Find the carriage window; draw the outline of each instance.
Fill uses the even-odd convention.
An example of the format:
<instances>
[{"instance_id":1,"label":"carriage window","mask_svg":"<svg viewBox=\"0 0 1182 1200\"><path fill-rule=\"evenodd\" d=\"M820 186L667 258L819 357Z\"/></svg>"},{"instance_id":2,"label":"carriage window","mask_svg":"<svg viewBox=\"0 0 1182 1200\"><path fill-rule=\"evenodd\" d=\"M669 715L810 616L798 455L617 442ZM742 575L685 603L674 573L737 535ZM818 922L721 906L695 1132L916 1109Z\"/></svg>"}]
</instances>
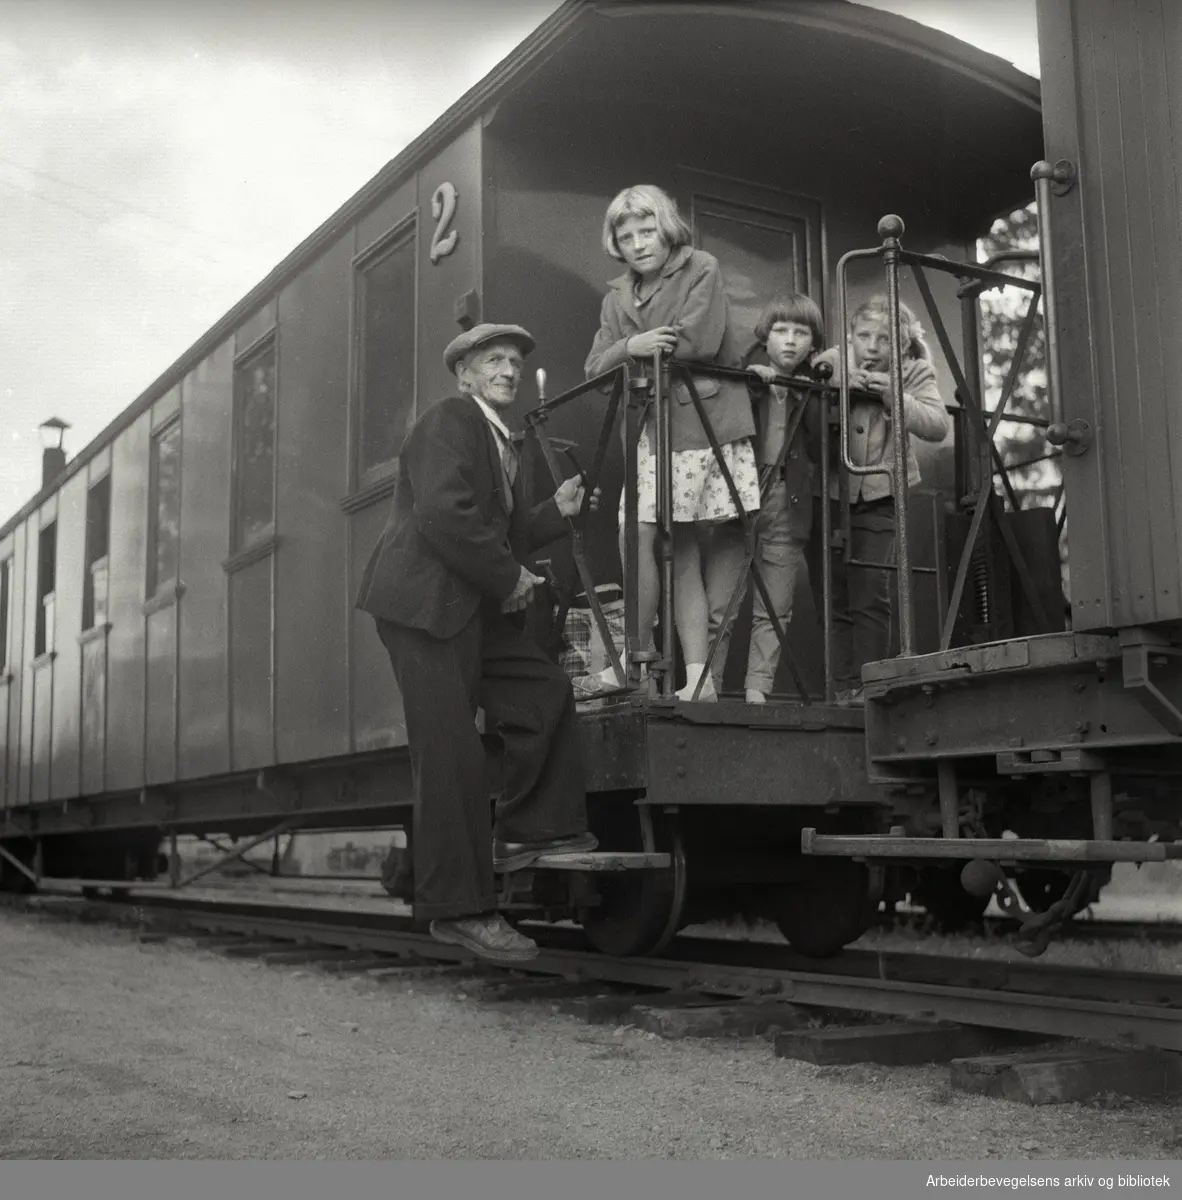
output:
<instances>
[{"instance_id":1,"label":"carriage window","mask_svg":"<svg viewBox=\"0 0 1182 1200\"><path fill-rule=\"evenodd\" d=\"M56 522L52 522L40 530L38 548L38 582L34 654L35 658L53 649L56 563Z\"/></svg>"},{"instance_id":2,"label":"carriage window","mask_svg":"<svg viewBox=\"0 0 1182 1200\"><path fill-rule=\"evenodd\" d=\"M86 630L106 621L108 593L107 578L110 498L110 475L97 481L88 491L87 504L85 572L83 583L83 611L82 628Z\"/></svg>"},{"instance_id":3,"label":"carriage window","mask_svg":"<svg viewBox=\"0 0 1182 1200\"><path fill-rule=\"evenodd\" d=\"M362 266L358 278L358 383L360 399L359 445L359 474L362 480L376 468L393 461L400 448L414 403L415 373L415 235L413 226Z\"/></svg>"},{"instance_id":4,"label":"carriage window","mask_svg":"<svg viewBox=\"0 0 1182 1200\"><path fill-rule=\"evenodd\" d=\"M0 673L8 666L8 639L11 586L12 558L6 558L0 565Z\"/></svg>"},{"instance_id":5,"label":"carriage window","mask_svg":"<svg viewBox=\"0 0 1182 1200\"><path fill-rule=\"evenodd\" d=\"M234 377L234 512L231 551L235 553L269 536L274 525L274 463L276 356L274 339L253 351L236 366Z\"/></svg>"},{"instance_id":6,"label":"carriage window","mask_svg":"<svg viewBox=\"0 0 1182 1200\"><path fill-rule=\"evenodd\" d=\"M162 586L177 578L179 559L180 495L180 447L181 429L179 420L175 420L153 436L150 470L151 515L147 591L148 598L155 596Z\"/></svg>"}]
</instances>

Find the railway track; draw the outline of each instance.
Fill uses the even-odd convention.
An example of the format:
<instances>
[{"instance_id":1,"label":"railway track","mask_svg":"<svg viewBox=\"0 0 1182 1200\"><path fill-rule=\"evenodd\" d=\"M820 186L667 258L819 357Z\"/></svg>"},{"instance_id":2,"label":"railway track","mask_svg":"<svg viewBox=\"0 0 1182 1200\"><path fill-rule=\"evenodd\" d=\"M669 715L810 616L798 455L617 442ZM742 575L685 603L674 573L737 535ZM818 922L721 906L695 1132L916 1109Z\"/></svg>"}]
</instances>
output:
<instances>
[{"instance_id":1,"label":"railway track","mask_svg":"<svg viewBox=\"0 0 1182 1200\"><path fill-rule=\"evenodd\" d=\"M479 964L485 974L610 985L643 992L712 997L717 1002L777 1001L838 1020L868 1015L983 1030L1010 1030L1036 1038L1075 1039L1111 1046L1182 1051L1182 978L1169 975L856 948L825 962L804 958L785 945L680 935L659 958L611 958L589 950L578 928L524 923L543 950L537 959L507 971ZM377 966L473 963L467 951L437 943L408 917L381 911L276 903L274 897L242 898L131 891L119 900L86 901L97 915L126 920L129 916L177 932L226 935L253 953L318 948L372 958ZM54 903L41 896L32 903Z\"/></svg>"},{"instance_id":2,"label":"railway track","mask_svg":"<svg viewBox=\"0 0 1182 1200\"><path fill-rule=\"evenodd\" d=\"M1161 945L1174 945L1182 943L1182 921L1087 918L1076 918L1056 933L1055 942L1148 942ZM897 914L880 914L878 928L885 930L923 932L928 931L929 919L923 912L902 912ZM1013 917L988 915L974 925L966 927L964 931L999 938L1011 935L1019 929L1021 923Z\"/></svg>"},{"instance_id":3,"label":"railway track","mask_svg":"<svg viewBox=\"0 0 1182 1200\"><path fill-rule=\"evenodd\" d=\"M277 892L306 896L359 897L386 899L386 893L381 889L379 876L318 875L276 876L265 875L261 869L254 875L229 876L223 879L212 878L202 886L208 889L259 890L262 895ZM1182 944L1182 920L1097 918L1082 914L1056 933L1056 942L1147 942L1162 945ZM931 920L923 910L904 907L893 913L880 912L875 927L880 930L922 934L932 932ZM964 928L963 933L1003 938L1015 933L1021 924L1016 918L1002 915L988 915Z\"/></svg>"}]
</instances>

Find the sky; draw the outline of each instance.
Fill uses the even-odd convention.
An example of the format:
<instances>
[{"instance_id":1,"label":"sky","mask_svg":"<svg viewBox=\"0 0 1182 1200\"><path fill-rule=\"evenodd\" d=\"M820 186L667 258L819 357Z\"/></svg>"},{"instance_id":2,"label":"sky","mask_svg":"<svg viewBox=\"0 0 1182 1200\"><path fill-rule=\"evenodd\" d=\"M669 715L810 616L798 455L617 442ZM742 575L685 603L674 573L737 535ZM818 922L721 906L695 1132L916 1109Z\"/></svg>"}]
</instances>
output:
<instances>
[{"instance_id":1,"label":"sky","mask_svg":"<svg viewBox=\"0 0 1182 1200\"><path fill-rule=\"evenodd\" d=\"M55 416L69 423L65 451L74 456L310 233L560 6L556 0L0 0L0 525L40 488L40 423ZM1038 75L1034 0L861 0L959 37Z\"/></svg>"}]
</instances>

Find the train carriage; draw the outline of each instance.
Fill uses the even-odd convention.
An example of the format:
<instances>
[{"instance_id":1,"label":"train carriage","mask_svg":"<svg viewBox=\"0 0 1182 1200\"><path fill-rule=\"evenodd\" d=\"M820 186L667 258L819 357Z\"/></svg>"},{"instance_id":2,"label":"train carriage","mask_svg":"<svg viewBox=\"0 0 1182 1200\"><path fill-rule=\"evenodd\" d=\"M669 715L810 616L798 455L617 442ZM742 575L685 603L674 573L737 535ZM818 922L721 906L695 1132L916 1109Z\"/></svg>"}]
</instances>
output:
<instances>
[{"instance_id":1,"label":"train carriage","mask_svg":"<svg viewBox=\"0 0 1182 1200\"><path fill-rule=\"evenodd\" d=\"M179 833L236 835L239 851L278 832L406 822L411 790L404 721L384 651L368 618L352 609L358 577L386 519L397 449L414 414L451 391L441 352L459 328L483 319L520 321L536 335L551 397L577 390L611 264L598 243L603 209L621 185L646 179L676 195L700 245L721 259L736 321L749 332L761 300L791 286L821 303L833 341L839 324L834 267L888 211L907 213L907 247L952 260L975 260L975 244L997 215L1029 202L1030 164L1044 156L1039 85L1005 62L908 20L840 0L668 4L571 0L294 251L0 530L1 867L7 882L73 877L118 882L155 875L161 841ZM538 873L530 903L582 919L599 947L616 952L653 952L690 915L754 902L770 911L801 948L828 953L857 936L881 878L851 854L801 854L802 828L837 837L884 833L898 798L867 776L862 712L833 707L811 594L801 588L788 637L809 697L783 697L758 714L742 703L676 704L633 697L582 715L594 815L610 854L584 872ZM918 612L914 650L938 649L948 536L965 536L959 461L952 445L919 448L924 484L907 502ZM596 583L621 579L613 513L625 466L614 435L600 475L609 502L585 530L586 566ZM600 443L606 396L592 391L549 412L541 433L586 455ZM953 273L932 277L932 302L965 363L978 362L976 308ZM935 354L942 395L962 413L961 371L942 345ZM849 298L882 290L877 262L849 271ZM538 487L549 480L540 444L528 438ZM566 579L573 569L569 547L556 550L552 567ZM905 279L902 296L922 312L924 295ZM495 789L496 743L490 736L490 786Z\"/></svg>"}]
</instances>

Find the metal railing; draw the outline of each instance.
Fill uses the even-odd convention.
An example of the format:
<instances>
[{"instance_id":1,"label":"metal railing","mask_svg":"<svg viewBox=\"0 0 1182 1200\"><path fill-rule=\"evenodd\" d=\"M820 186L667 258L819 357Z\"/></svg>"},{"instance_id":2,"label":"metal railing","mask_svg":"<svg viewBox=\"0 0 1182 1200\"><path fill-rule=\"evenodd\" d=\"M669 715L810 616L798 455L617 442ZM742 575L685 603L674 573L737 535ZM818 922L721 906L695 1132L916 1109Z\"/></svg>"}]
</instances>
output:
<instances>
[{"instance_id":1,"label":"metal railing","mask_svg":"<svg viewBox=\"0 0 1182 1200\"><path fill-rule=\"evenodd\" d=\"M891 215L879 222L881 246L847 252L836 267L841 333L836 385L826 376L777 376L774 381L802 395L785 432L786 446L798 436L808 404L821 405L815 460L819 467L824 702L833 702L833 549L841 547L845 567L896 573L900 656L915 654L914 575L935 575L940 622L940 649L948 649L987 514L993 516L1039 629L1049 630L1049 622L1030 571L992 482L999 471L1016 510L1018 505L994 439L1001 423L1012 422L1046 430L1050 422L1007 411L1032 335L1042 284L991 268L994 261L1029 260L1033 252L1003 252L985 264L959 262L902 248L903 220ZM645 663L657 679L659 696L670 700L675 690L675 628L672 471L674 382L684 385L733 504L744 539L744 559L719 626L709 644L706 662L693 698L697 699L712 669L723 636L729 634L750 579L765 609L801 704L814 702L770 596L759 562L757 514L746 512L694 377L752 384L759 378L749 370L655 355L637 370L631 361L546 399L543 372L539 372L539 406L525 414L527 436L536 440L556 487L566 475L558 457L564 453L585 479L586 496L581 514L570 522L575 576L559 586L553 626L560 632L580 583L620 689L636 689ZM898 272L904 264L911 270L967 415L978 466L968 501L973 513L948 596L939 545L934 566L915 565L908 527L909 479ZM881 258L885 271L891 353L889 402L894 436L891 461L866 466L853 460L850 449L851 402L855 399L883 402L882 396L852 388L845 343L848 320L847 268L852 261ZM994 287L1018 287L1031 293L1009 370L996 408L987 411L958 359L925 273L929 269L956 276L960 283L959 296L975 304L981 292ZM619 654L588 566L585 541L590 498L598 484L622 407L624 418L623 540L624 654ZM661 651L642 649L639 625L638 439L647 423L656 470L656 552L660 592ZM848 479L887 474L897 522L894 562L868 562L853 557ZM590 469L585 471L570 447L560 450L544 432L549 417L585 396L610 391ZM829 452L830 427L835 422L839 436L841 535L835 538L830 502L832 468Z\"/></svg>"},{"instance_id":2,"label":"metal railing","mask_svg":"<svg viewBox=\"0 0 1182 1200\"><path fill-rule=\"evenodd\" d=\"M571 450L564 451L585 479L586 497L581 515L571 522L574 567L620 688L635 688L640 682L640 665L645 662L658 680L660 695L669 700L675 691L672 454L672 386L674 379L685 385L738 516L744 539L744 562L727 602L724 618L710 644L702 676L692 698L697 699L712 667L723 634L729 632L750 577L765 606L781 652L802 703L813 703L759 567L756 519L746 511L693 378L698 375L748 384L757 380L753 372L710 364L663 358L659 354L646 361L644 373L636 373L627 363L586 381L548 400L542 394L539 406L525 414L527 435L535 438L556 486L564 477L558 451L543 431L551 415L587 394L611 388L591 469L584 472ZM586 558L585 529L591 494L598 482L625 394L623 559L625 628L623 658L616 651ZM637 444L642 426L651 419L656 476L656 547L661 594L662 649L659 654L640 648L638 576L639 556ZM574 594L575 579L560 587L554 624L561 629ZM779 382L801 389L832 394L832 388L814 379L778 377ZM801 404L785 434L789 443L794 438L805 413ZM826 696L831 699L829 637L826 633ZM824 560L825 595L831 596L830 567L827 555ZM823 474L828 475L822 427ZM831 614L826 613L825 628L831 630Z\"/></svg>"},{"instance_id":3,"label":"metal railing","mask_svg":"<svg viewBox=\"0 0 1182 1200\"><path fill-rule=\"evenodd\" d=\"M971 497L972 516L941 625L940 650L948 650L986 514L992 516L1017 575L1022 592L1041 632L1049 631L1050 623L1025 558L993 485L995 470L999 472L1016 508L1006 469L994 441L1000 424L1012 415L1006 413L1027 351L1043 289L1042 283L995 270L984 264L960 262L904 249L900 241L906 228L900 217L888 215L878 223L881 246L847 252L838 263L837 274L841 327L844 333L848 325L847 269L850 262L880 257L885 271L891 353L891 412L894 429L893 461L872 467L858 466L849 457L850 392L846 354L839 354L839 396L843 469L852 475L887 474L896 513L896 560L901 656L914 654L911 547L908 535L908 494L907 443L902 376L902 338L899 307L899 271L902 264L909 267L965 408L978 463L975 492ZM976 388L971 385L956 354L927 277L927 269L953 275L960 281L959 297L975 301L982 291L995 287L1016 287L1031 292L1002 394L994 410L988 414ZM1053 413L1057 412L1057 375L1051 374ZM1027 258L1029 251L1006 254L1006 258ZM1043 425L1032 418L1020 418L1025 423Z\"/></svg>"},{"instance_id":4,"label":"metal railing","mask_svg":"<svg viewBox=\"0 0 1182 1200\"><path fill-rule=\"evenodd\" d=\"M585 492L582 510L576 519L567 519L572 531L572 557L594 619L620 687L632 687L639 683L641 655L638 648L637 511L637 477L636 446L640 425L637 397L644 392L643 379L634 378L627 364L591 378L550 400L545 399L543 377L539 371L540 406L525 415L527 434L535 439L556 486L566 477L559 462L557 450L544 431L547 420L556 411L587 394L600 391L605 384L611 384L610 398L603 419L591 470L584 471L570 449L565 451L577 470L584 475ZM622 661L597 595L585 552L585 532L592 494L599 481L623 395L629 396L625 411L625 550L624 554L625 652ZM574 596L574 579L559 588L555 627L561 631Z\"/></svg>"}]
</instances>

